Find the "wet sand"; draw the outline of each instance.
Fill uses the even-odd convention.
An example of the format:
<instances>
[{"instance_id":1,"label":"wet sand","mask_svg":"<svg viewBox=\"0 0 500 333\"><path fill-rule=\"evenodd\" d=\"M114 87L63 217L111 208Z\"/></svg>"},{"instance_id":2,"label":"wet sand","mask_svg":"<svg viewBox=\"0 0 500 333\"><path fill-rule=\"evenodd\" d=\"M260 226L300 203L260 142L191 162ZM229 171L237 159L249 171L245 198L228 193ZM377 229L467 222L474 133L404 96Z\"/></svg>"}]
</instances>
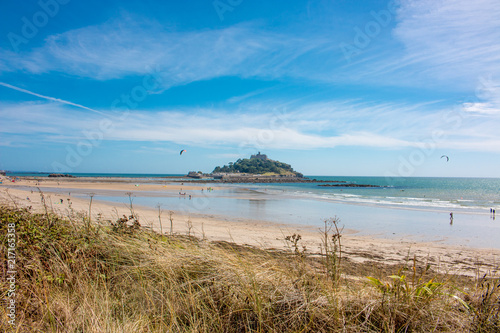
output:
<instances>
[{"instance_id":1,"label":"wet sand","mask_svg":"<svg viewBox=\"0 0 500 333\"><path fill-rule=\"evenodd\" d=\"M471 248L464 245L450 246L437 241L428 242L400 239L387 239L370 236L358 236L354 230L344 229L342 239L342 249L344 257L357 262L369 261L390 264L401 265L415 256L421 264L430 263L434 271L473 276L486 273L490 276L500 276L500 250ZM197 212L173 211L173 233L190 234L209 240L219 240L255 246L268 249L287 250L288 246L284 240L285 236L297 233L302 236L301 245L305 245L308 253L320 253L321 234L317 226L295 225L256 220L248 218L240 218ZM68 216L72 211L89 213L90 196L81 196L70 195L71 189L76 189L90 193L97 191L133 192L135 197L140 197L142 193L155 192L170 196L177 196L180 191L187 193L198 193L208 185L177 183L164 185L158 184L140 184L135 180L111 181L104 179L67 180L55 178L41 181L48 208L61 215ZM4 181L0 186L0 201L7 203L39 210L43 208L36 181L23 179L14 183ZM133 209L142 226L166 233L170 233L169 207L163 207L159 218L158 209L133 204ZM93 221L114 221L123 215L130 215L130 208L125 204L103 201L97 196L92 200L91 213ZM212 186L214 192L226 189L222 187Z\"/></svg>"}]
</instances>

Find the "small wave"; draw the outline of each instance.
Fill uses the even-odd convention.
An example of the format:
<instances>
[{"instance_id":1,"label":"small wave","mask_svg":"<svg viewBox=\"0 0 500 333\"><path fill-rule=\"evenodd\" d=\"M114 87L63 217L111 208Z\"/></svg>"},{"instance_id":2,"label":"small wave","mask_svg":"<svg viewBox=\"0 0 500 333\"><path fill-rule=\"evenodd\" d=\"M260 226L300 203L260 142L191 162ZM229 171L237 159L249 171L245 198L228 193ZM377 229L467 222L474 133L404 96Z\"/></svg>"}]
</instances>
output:
<instances>
[{"instance_id":1,"label":"small wave","mask_svg":"<svg viewBox=\"0 0 500 333\"><path fill-rule=\"evenodd\" d=\"M354 197L352 198L357 197L361 197L363 196L352 194L335 194L341 197Z\"/></svg>"},{"instance_id":2,"label":"small wave","mask_svg":"<svg viewBox=\"0 0 500 333\"><path fill-rule=\"evenodd\" d=\"M411 208L434 209L457 209L480 210L485 208L477 205L471 205L455 203L438 199L420 198L398 198L394 197L390 198L386 197L375 197L345 196L343 199L341 196L329 197L335 201L357 204L365 204L383 206L395 206L403 208L406 207Z\"/></svg>"}]
</instances>

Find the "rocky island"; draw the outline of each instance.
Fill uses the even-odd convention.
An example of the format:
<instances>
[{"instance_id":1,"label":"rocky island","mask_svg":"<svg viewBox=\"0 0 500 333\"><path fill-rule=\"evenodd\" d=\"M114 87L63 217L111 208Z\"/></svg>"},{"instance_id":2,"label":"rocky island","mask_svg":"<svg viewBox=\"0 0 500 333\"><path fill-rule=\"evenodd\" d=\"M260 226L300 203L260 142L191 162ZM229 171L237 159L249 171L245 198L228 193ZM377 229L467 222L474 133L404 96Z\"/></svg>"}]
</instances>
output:
<instances>
[{"instance_id":1,"label":"rocky island","mask_svg":"<svg viewBox=\"0 0 500 333\"><path fill-rule=\"evenodd\" d=\"M270 159L269 159L266 154L257 153L259 154L253 155L248 159L238 159L235 163L231 162L227 165L216 167L211 174L214 179L218 179L222 182L237 183L248 182L257 183L292 182L311 182L316 180L306 178L300 173L296 171L288 164Z\"/></svg>"}]
</instances>

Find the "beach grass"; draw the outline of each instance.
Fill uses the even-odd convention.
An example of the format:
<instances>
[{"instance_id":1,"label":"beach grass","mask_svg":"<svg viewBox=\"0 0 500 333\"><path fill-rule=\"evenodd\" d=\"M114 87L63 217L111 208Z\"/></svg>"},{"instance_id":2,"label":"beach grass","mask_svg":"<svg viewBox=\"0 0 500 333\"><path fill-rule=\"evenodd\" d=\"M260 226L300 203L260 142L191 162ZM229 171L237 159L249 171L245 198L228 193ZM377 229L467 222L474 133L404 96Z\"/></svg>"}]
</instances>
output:
<instances>
[{"instance_id":1,"label":"beach grass","mask_svg":"<svg viewBox=\"0 0 500 333\"><path fill-rule=\"evenodd\" d=\"M2 260L7 257L6 235L9 227L15 225L16 243L16 328L10 326L5 305L1 309L1 330L17 332L466 332L500 332L500 318L499 281L487 277L473 278L438 273L412 257L401 267L356 263L342 257L339 231L324 236L325 251L324 255L310 255L301 247L298 235L287 237L292 251L267 250L225 242L211 242L191 236L176 234L163 235L143 228L135 216L125 216L115 221L94 221L89 225L87 214L74 212L68 217L60 217L47 210L40 214L29 210L3 205L0 209L2 249ZM5 263L2 267L1 291L3 300L7 298L7 269Z\"/></svg>"}]
</instances>

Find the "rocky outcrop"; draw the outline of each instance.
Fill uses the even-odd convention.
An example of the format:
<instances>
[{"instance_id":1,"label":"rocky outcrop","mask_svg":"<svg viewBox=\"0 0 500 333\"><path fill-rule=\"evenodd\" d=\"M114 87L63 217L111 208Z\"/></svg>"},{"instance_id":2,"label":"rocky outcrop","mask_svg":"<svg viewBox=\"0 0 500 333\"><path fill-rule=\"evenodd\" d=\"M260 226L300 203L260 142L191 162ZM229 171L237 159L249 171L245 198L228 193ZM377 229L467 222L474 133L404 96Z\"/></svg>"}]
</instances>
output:
<instances>
[{"instance_id":1,"label":"rocky outcrop","mask_svg":"<svg viewBox=\"0 0 500 333\"><path fill-rule=\"evenodd\" d=\"M383 186L366 184L358 184L348 183L345 183L341 184L321 184L317 186L330 187L372 187L376 188L385 187Z\"/></svg>"},{"instance_id":2,"label":"rocky outcrop","mask_svg":"<svg viewBox=\"0 0 500 333\"><path fill-rule=\"evenodd\" d=\"M48 177L55 178L63 177L70 178L76 178L75 176L67 174L63 174L53 173L54 174L49 174Z\"/></svg>"}]
</instances>

